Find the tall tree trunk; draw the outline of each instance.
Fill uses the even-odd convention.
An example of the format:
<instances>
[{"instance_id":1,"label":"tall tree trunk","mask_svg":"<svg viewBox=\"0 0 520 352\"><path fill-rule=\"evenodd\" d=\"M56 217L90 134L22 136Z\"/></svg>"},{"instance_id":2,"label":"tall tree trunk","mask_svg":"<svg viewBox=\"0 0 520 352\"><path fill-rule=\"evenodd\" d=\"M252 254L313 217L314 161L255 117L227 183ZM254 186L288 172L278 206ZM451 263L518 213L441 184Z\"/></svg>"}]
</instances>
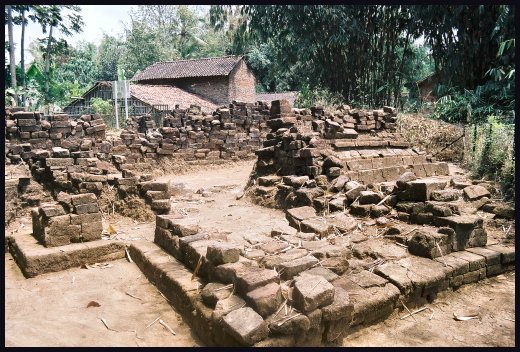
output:
<instances>
[{"instance_id":1,"label":"tall tree trunk","mask_svg":"<svg viewBox=\"0 0 520 352\"><path fill-rule=\"evenodd\" d=\"M53 27L54 26L50 25L49 35L48 38L46 51L45 62L45 98L47 104L49 101L49 77L50 57L50 53L52 37Z\"/></svg>"},{"instance_id":2,"label":"tall tree trunk","mask_svg":"<svg viewBox=\"0 0 520 352\"><path fill-rule=\"evenodd\" d=\"M14 47L13 26L12 9L10 5L7 5L8 17L8 27L9 45L10 63L11 85L15 92L15 105L17 105L18 97L16 91L17 87L16 76L16 71L15 54Z\"/></svg>"},{"instance_id":3,"label":"tall tree trunk","mask_svg":"<svg viewBox=\"0 0 520 352\"><path fill-rule=\"evenodd\" d=\"M21 15L22 20L21 37L21 45L20 49L21 59L21 68L22 66L21 81L22 87L24 88L23 101L23 105L26 106L27 102L26 86L25 71L24 50L24 46L25 28L26 24L25 23L25 12L23 9Z\"/></svg>"},{"instance_id":4,"label":"tall tree trunk","mask_svg":"<svg viewBox=\"0 0 520 352\"><path fill-rule=\"evenodd\" d=\"M398 78L397 85L394 92L394 99L396 103L396 104L400 104L401 100L400 98L400 94L402 86L402 81L403 75L402 71L404 66L406 50L408 49L409 41L409 33L407 33L404 46L403 53L401 60L400 67L399 65ZM399 107L402 109L402 106Z\"/></svg>"}]
</instances>

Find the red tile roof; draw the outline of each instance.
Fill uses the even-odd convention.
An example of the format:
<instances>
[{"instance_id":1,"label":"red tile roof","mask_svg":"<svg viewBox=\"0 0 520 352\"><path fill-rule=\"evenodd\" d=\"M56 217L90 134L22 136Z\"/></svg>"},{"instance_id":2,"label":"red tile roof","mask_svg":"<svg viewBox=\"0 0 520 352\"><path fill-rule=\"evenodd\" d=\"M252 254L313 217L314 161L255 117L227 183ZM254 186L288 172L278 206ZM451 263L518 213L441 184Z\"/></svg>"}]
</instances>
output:
<instances>
[{"instance_id":1,"label":"red tile roof","mask_svg":"<svg viewBox=\"0 0 520 352\"><path fill-rule=\"evenodd\" d=\"M181 109L185 109L189 108L191 104L200 105L202 110L208 113L215 111L218 106L201 96L194 94L173 86L157 85L148 85L130 84L130 91L132 96L149 105L168 105L168 110L172 110L178 104Z\"/></svg>"},{"instance_id":2,"label":"red tile roof","mask_svg":"<svg viewBox=\"0 0 520 352\"><path fill-rule=\"evenodd\" d=\"M150 80L157 79L170 79L196 77L223 76L228 76L232 70L242 58L242 56L226 56L222 57L218 57L188 60L166 61L156 63L146 68L141 72L134 75L132 81Z\"/></svg>"}]
</instances>

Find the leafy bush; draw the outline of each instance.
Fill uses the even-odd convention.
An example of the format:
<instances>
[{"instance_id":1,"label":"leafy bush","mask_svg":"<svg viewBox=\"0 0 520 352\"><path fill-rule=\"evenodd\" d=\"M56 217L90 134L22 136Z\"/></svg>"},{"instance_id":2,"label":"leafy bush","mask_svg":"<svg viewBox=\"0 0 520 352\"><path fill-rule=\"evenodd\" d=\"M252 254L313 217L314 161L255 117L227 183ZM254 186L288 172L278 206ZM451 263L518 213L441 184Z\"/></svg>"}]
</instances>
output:
<instances>
[{"instance_id":1,"label":"leafy bush","mask_svg":"<svg viewBox=\"0 0 520 352\"><path fill-rule=\"evenodd\" d=\"M91 99L91 108L93 113L98 113L102 117L109 128L115 128L114 108L110 100L105 100L96 97Z\"/></svg>"},{"instance_id":2,"label":"leafy bush","mask_svg":"<svg viewBox=\"0 0 520 352\"><path fill-rule=\"evenodd\" d=\"M299 92L297 100L295 102L295 106L301 108L308 108L314 106L322 106L326 109L332 110L339 105L343 103L344 99L341 94L333 92L325 88L320 87L312 89L308 86L304 86Z\"/></svg>"},{"instance_id":3,"label":"leafy bush","mask_svg":"<svg viewBox=\"0 0 520 352\"><path fill-rule=\"evenodd\" d=\"M464 163L467 168L471 171L473 177L480 178L487 178L497 182L501 185L503 193L508 198L514 197L515 191L515 171L514 148L514 125L501 123L495 116L489 116L487 124L472 125L472 131L468 136L470 141L466 153L467 157Z\"/></svg>"}]
</instances>

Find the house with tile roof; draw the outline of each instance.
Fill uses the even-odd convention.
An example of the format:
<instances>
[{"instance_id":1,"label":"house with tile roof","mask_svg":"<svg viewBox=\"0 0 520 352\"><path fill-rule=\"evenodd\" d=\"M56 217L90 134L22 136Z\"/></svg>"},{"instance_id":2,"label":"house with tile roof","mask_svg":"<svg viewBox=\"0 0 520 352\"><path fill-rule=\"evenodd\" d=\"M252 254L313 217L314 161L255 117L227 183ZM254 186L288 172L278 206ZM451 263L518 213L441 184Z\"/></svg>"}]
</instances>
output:
<instances>
[{"instance_id":1,"label":"house with tile roof","mask_svg":"<svg viewBox=\"0 0 520 352\"><path fill-rule=\"evenodd\" d=\"M192 104L199 105L204 112L209 113L215 111L217 107L236 101L252 103L259 100L270 102L277 99L288 99L293 105L296 98L296 92L270 93L255 93L255 77L242 56L225 56L208 58L157 62L137 73L130 79L128 104L129 110L129 115L137 115L152 114L158 118L177 108L188 109ZM91 99L98 98L114 101L112 82L106 81L98 81L86 92L80 97L76 97L64 108L64 112L72 116L91 113ZM118 105L119 116L125 116L124 99L118 95Z\"/></svg>"},{"instance_id":2,"label":"house with tile roof","mask_svg":"<svg viewBox=\"0 0 520 352\"><path fill-rule=\"evenodd\" d=\"M187 109L192 103L201 106L203 112L211 113L219 106L228 104L233 101L250 102L256 101L254 74L247 65L242 56L226 56L200 59L169 61L154 63L132 77L129 84L130 96L128 103L130 115L153 114L163 114L176 108ZM104 81L98 81L81 97L77 97L64 108L65 112L73 116L90 113L91 99L98 97L104 100L114 100L112 82ZM124 113L124 105L122 97L118 97L118 106L122 117Z\"/></svg>"},{"instance_id":3,"label":"house with tile roof","mask_svg":"<svg viewBox=\"0 0 520 352\"><path fill-rule=\"evenodd\" d=\"M174 86L184 90L201 96L217 104L227 104L233 101L252 102L256 101L255 86L255 76L244 60L243 56L226 56L188 60L165 61L156 63L135 74L131 81L143 85L155 85Z\"/></svg>"}]
</instances>

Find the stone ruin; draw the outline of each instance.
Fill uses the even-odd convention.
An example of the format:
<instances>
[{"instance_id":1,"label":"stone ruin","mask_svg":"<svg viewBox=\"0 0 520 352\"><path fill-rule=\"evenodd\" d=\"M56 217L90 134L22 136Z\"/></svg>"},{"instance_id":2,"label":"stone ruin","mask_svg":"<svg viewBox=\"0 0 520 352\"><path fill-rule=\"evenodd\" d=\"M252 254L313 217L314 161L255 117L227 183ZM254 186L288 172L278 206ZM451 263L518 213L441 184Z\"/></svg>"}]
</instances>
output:
<instances>
[{"instance_id":1,"label":"stone ruin","mask_svg":"<svg viewBox=\"0 0 520 352\"><path fill-rule=\"evenodd\" d=\"M211 343L221 345L292 346L335 341L351 327L370 324L385 318L396 308L410 307L430 301L441 291L474 282L512 267L511 251L499 246L486 247L487 237L481 217L460 213L461 202L474 201L489 205L489 193L484 187L448 177L449 166L404 142L395 128L396 109L388 107L372 111L364 111L343 106L331 115L318 108L307 110L292 109L286 101L273 101L267 123L271 130L257 153L258 157L248 190L256 202L285 210L288 224L267 234L240 238L207 231L178 214L158 215L156 220L155 243L201 278L201 297L204 308L197 303L195 313L201 315L210 332L199 332ZM358 218L371 218L383 231L371 241L361 234L353 235L358 228ZM408 224L424 225L403 233L389 222L389 216ZM153 261L153 255L137 251L143 258L143 269ZM156 280L163 275L170 278L168 271L160 269L149 276ZM283 314L284 307L290 307L291 314ZM389 252L395 260L385 260Z\"/></svg>"},{"instance_id":2,"label":"stone ruin","mask_svg":"<svg viewBox=\"0 0 520 352\"><path fill-rule=\"evenodd\" d=\"M96 196L92 193L85 193L76 195L63 195L58 203L45 203L31 212L33 228L33 235L47 247L63 246L67 244L100 240L103 232L102 219Z\"/></svg>"},{"instance_id":3,"label":"stone ruin","mask_svg":"<svg viewBox=\"0 0 520 352\"><path fill-rule=\"evenodd\" d=\"M466 202L500 217L512 218L515 210L491 201L489 191L484 187L449 175L449 165L404 142L396 128L396 109L360 110L343 105L331 114L321 108L293 109L286 100L249 104L235 102L208 115L195 106L185 110L176 109L158 129L151 116L129 118L126 129L118 136L107 135L99 115L84 115L76 122L63 115L45 117L38 113L6 110L6 163L26 164L34 180L53 192L54 201L32 203L32 234L39 244L20 237L8 237L9 248L27 277L59 270L91 261L110 260L130 255L145 274L163 292L207 344L226 346L280 346L313 345L337 341L352 328L372 324L389 316L394 310L423 304L434 299L438 292L514 269L514 248L497 245L487 246L487 235L480 217L463 212ZM171 210L169 186L137 171L136 164L152 165L162 158L179 158L188 162L246 159L254 154L258 157L246 192L254 202L284 210L288 224L273 228L270 233L238 236L208 230ZM131 199L144 202L156 213L155 244L133 243L128 247L117 241L100 241L103 228L98 198L105 187L115 190L124 208ZM376 234L368 235L361 229L360 218L377 226ZM414 228L404 233L393 221ZM26 185L27 176L18 180Z\"/></svg>"},{"instance_id":4,"label":"stone ruin","mask_svg":"<svg viewBox=\"0 0 520 352\"><path fill-rule=\"evenodd\" d=\"M7 164L27 164L34 181L45 186L56 197L59 192L74 193L94 193L98 198L107 186L116 190L118 211L144 201L154 213L165 213L170 209L168 184L148 183L152 181L151 175L136 170L153 170L157 160L165 158L193 163L210 163L222 160L239 160L253 157L269 129L265 123L270 113L266 103L260 102L255 104L235 102L218 109L211 115L201 111L200 107L193 105L188 109L176 109L163 122L163 126L158 128L150 115L129 118L126 122L127 127L119 136L107 135L105 122L98 114L82 115L75 121L65 114L46 116L38 112L27 112L22 108L6 109L6 132L5 155ZM30 179L25 178L7 182L18 189L24 189ZM24 187L19 186L15 181L22 182ZM25 192L17 192L20 197ZM37 199L32 205L38 205Z\"/></svg>"}]
</instances>

